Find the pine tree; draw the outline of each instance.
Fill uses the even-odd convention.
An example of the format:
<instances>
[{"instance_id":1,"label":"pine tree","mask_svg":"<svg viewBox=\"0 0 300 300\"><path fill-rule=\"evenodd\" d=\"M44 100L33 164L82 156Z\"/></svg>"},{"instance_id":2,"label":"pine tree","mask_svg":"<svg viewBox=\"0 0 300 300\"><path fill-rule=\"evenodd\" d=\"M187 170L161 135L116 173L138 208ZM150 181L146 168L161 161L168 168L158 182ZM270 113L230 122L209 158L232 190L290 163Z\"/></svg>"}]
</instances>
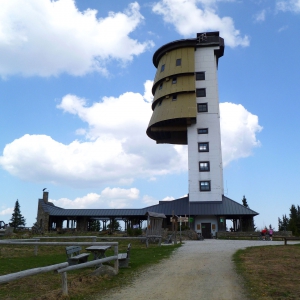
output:
<instances>
[{"instance_id":1,"label":"pine tree","mask_svg":"<svg viewBox=\"0 0 300 300\"><path fill-rule=\"evenodd\" d=\"M100 231L101 227L100 222L99 220L94 220L90 222L90 231Z\"/></svg>"},{"instance_id":2,"label":"pine tree","mask_svg":"<svg viewBox=\"0 0 300 300\"><path fill-rule=\"evenodd\" d=\"M22 215L20 209L20 207L18 199L17 200L15 203L14 212L13 210L12 218L10 220L10 226L16 228L21 227L19 226L24 226L26 225L26 221L24 217Z\"/></svg>"},{"instance_id":3,"label":"pine tree","mask_svg":"<svg viewBox=\"0 0 300 300\"><path fill-rule=\"evenodd\" d=\"M247 203L247 198L246 200L245 196L244 194L242 201L243 206L246 206L244 207L249 208L248 204Z\"/></svg>"}]
</instances>

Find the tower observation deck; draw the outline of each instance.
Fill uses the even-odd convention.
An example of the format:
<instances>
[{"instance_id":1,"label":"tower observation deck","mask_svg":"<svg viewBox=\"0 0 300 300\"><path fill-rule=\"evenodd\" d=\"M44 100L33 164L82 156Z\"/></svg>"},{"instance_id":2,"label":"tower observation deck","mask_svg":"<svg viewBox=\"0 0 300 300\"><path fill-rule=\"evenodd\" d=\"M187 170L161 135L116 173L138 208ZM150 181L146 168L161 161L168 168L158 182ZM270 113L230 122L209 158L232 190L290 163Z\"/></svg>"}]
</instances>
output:
<instances>
[{"instance_id":1,"label":"tower observation deck","mask_svg":"<svg viewBox=\"0 0 300 300\"><path fill-rule=\"evenodd\" d=\"M208 32L206 33L198 33L196 38L173 41L160 47L153 55L153 64L157 69L152 89L153 99L152 108L153 112L146 132L148 136L159 144L163 143L188 145L189 175L189 201L222 201L223 187L223 174L221 148L220 122L217 71L219 58L223 56L224 50L224 39L219 36L219 32Z\"/></svg>"}]
</instances>

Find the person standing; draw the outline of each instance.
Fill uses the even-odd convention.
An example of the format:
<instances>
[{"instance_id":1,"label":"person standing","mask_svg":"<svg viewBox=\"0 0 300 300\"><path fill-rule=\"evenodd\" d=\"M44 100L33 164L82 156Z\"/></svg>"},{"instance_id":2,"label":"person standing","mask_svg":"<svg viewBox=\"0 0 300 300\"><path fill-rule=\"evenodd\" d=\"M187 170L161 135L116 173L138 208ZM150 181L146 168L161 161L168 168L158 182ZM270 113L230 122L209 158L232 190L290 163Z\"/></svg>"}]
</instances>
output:
<instances>
[{"instance_id":1,"label":"person standing","mask_svg":"<svg viewBox=\"0 0 300 300\"><path fill-rule=\"evenodd\" d=\"M271 241L272 241L273 235L273 230L270 224L269 231L269 236Z\"/></svg>"},{"instance_id":2,"label":"person standing","mask_svg":"<svg viewBox=\"0 0 300 300\"><path fill-rule=\"evenodd\" d=\"M262 238L264 241L267 233L267 228L266 227L261 231Z\"/></svg>"}]
</instances>

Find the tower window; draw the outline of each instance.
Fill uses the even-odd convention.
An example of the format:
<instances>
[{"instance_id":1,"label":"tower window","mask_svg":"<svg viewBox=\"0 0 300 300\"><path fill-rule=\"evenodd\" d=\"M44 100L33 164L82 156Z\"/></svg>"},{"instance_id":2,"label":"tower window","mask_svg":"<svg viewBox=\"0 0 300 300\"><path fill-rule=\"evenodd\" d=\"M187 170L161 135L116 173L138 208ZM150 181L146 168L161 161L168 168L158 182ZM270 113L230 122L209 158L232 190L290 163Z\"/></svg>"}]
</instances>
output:
<instances>
[{"instance_id":1,"label":"tower window","mask_svg":"<svg viewBox=\"0 0 300 300\"><path fill-rule=\"evenodd\" d=\"M198 107L198 112L208 112L208 107L207 103L200 103L196 106Z\"/></svg>"},{"instance_id":2,"label":"tower window","mask_svg":"<svg viewBox=\"0 0 300 300\"><path fill-rule=\"evenodd\" d=\"M205 80L205 72L196 72L196 78L197 82L199 80Z\"/></svg>"},{"instance_id":3,"label":"tower window","mask_svg":"<svg viewBox=\"0 0 300 300\"><path fill-rule=\"evenodd\" d=\"M162 82L159 86L159 90L161 90L163 86L163 84Z\"/></svg>"},{"instance_id":4,"label":"tower window","mask_svg":"<svg viewBox=\"0 0 300 300\"><path fill-rule=\"evenodd\" d=\"M181 58L177 59L176 60L176 66L181 66Z\"/></svg>"},{"instance_id":5,"label":"tower window","mask_svg":"<svg viewBox=\"0 0 300 300\"><path fill-rule=\"evenodd\" d=\"M198 130L198 134L208 134L208 128L199 128Z\"/></svg>"},{"instance_id":6,"label":"tower window","mask_svg":"<svg viewBox=\"0 0 300 300\"><path fill-rule=\"evenodd\" d=\"M172 98L172 101L176 101L177 99L177 94L174 94Z\"/></svg>"},{"instance_id":7,"label":"tower window","mask_svg":"<svg viewBox=\"0 0 300 300\"><path fill-rule=\"evenodd\" d=\"M206 97L206 89L204 88L198 88L200 89L196 89L196 97Z\"/></svg>"},{"instance_id":8,"label":"tower window","mask_svg":"<svg viewBox=\"0 0 300 300\"><path fill-rule=\"evenodd\" d=\"M161 99L158 104L158 106L161 106L162 102L162 99Z\"/></svg>"},{"instance_id":9,"label":"tower window","mask_svg":"<svg viewBox=\"0 0 300 300\"><path fill-rule=\"evenodd\" d=\"M211 189L210 181L200 181L199 183L200 187L200 191L210 191Z\"/></svg>"},{"instance_id":10,"label":"tower window","mask_svg":"<svg viewBox=\"0 0 300 300\"><path fill-rule=\"evenodd\" d=\"M165 64L164 63L161 67L161 72L163 72L165 68Z\"/></svg>"},{"instance_id":11,"label":"tower window","mask_svg":"<svg viewBox=\"0 0 300 300\"><path fill-rule=\"evenodd\" d=\"M210 171L210 162L206 161L204 162L199 162L199 171L202 172L206 172Z\"/></svg>"},{"instance_id":12,"label":"tower window","mask_svg":"<svg viewBox=\"0 0 300 300\"><path fill-rule=\"evenodd\" d=\"M172 84L176 84L177 82L177 77L173 77L172 82Z\"/></svg>"},{"instance_id":13,"label":"tower window","mask_svg":"<svg viewBox=\"0 0 300 300\"><path fill-rule=\"evenodd\" d=\"M201 152L209 152L209 143L207 142L200 142L202 143L198 143L198 151Z\"/></svg>"}]
</instances>

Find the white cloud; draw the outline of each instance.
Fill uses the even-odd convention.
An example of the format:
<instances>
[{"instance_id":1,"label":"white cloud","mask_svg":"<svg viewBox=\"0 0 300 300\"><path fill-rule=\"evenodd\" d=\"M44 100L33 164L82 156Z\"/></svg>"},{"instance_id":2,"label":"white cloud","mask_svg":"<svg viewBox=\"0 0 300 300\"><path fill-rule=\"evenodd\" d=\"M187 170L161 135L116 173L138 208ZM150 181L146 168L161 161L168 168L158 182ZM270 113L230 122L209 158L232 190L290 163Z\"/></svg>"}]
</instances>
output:
<instances>
[{"instance_id":1,"label":"white cloud","mask_svg":"<svg viewBox=\"0 0 300 300\"><path fill-rule=\"evenodd\" d=\"M87 128L79 130L86 135L87 141L74 141L68 145L60 143L45 135L31 135L27 134L5 146L0 159L0 166L14 176L26 181L37 182L47 182L80 188L93 187L110 184L116 186L132 184L137 177L152 181L161 175L172 174L187 171L187 146L177 145L158 145L152 140L147 137L145 132L152 112L149 103L144 99L151 100L148 91L151 86L151 82L146 82L144 96L138 93L127 92L117 98L105 97L100 101L88 106L86 100L73 95L66 95L57 107L67 113L74 114L87 124ZM256 134L262 129L258 123L258 117L250 113L241 105L230 103L220 103L221 118L223 161L225 167L231 161L251 155L252 149L260 145L256 138Z\"/></svg>"},{"instance_id":2,"label":"white cloud","mask_svg":"<svg viewBox=\"0 0 300 300\"><path fill-rule=\"evenodd\" d=\"M280 11L286 12L287 11L291 11L296 13L300 13L300 0L287 0L285 1L277 1L276 6L277 10Z\"/></svg>"},{"instance_id":3,"label":"white cloud","mask_svg":"<svg viewBox=\"0 0 300 300\"><path fill-rule=\"evenodd\" d=\"M266 11L265 9L259 12L254 16L255 22L261 22L265 21L266 15Z\"/></svg>"},{"instance_id":4,"label":"white cloud","mask_svg":"<svg viewBox=\"0 0 300 300\"><path fill-rule=\"evenodd\" d=\"M168 196L164 198L163 197L162 201L170 201L175 200L175 198L171 196Z\"/></svg>"},{"instance_id":5,"label":"white cloud","mask_svg":"<svg viewBox=\"0 0 300 300\"><path fill-rule=\"evenodd\" d=\"M153 197L148 195L145 195L142 200L142 201L145 205L145 207L154 205L158 204L159 201Z\"/></svg>"},{"instance_id":6,"label":"white cloud","mask_svg":"<svg viewBox=\"0 0 300 300\"><path fill-rule=\"evenodd\" d=\"M115 208L136 207L136 203L133 202L139 199L139 190L135 188L126 189L116 188L111 188L107 187L102 191L100 195L96 193L90 193L85 196L81 197L77 197L77 198L73 200L66 198L61 198L57 200L49 199L55 205L59 207L72 209L85 209L89 208L91 209L95 208L99 209L110 208Z\"/></svg>"},{"instance_id":7,"label":"white cloud","mask_svg":"<svg viewBox=\"0 0 300 300\"><path fill-rule=\"evenodd\" d=\"M235 29L233 20L229 17L220 17L216 12L215 6L218 1L200 0L162 0L153 5L153 12L162 15L165 22L173 24L177 32L185 37L194 36L196 32L216 31L220 31L220 35L225 39L225 44L231 47L242 46L249 46L249 38L246 36L242 37L239 30Z\"/></svg>"},{"instance_id":8,"label":"white cloud","mask_svg":"<svg viewBox=\"0 0 300 300\"><path fill-rule=\"evenodd\" d=\"M13 212L14 208L7 208L0 210L0 215L11 215Z\"/></svg>"},{"instance_id":9,"label":"white cloud","mask_svg":"<svg viewBox=\"0 0 300 300\"><path fill-rule=\"evenodd\" d=\"M245 109L241 104L237 104L226 102L220 104L221 127L222 143L222 147L223 165L226 166L232 161L252 155L252 149L256 147L260 146L260 142L256 139L256 134L260 132L262 128L258 123L258 117L252 114Z\"/></svg>"},{"instance_id":10,"label":"white cloud","mask_svg":"<svg viewBox=\"0 0 300 300\"><path fill-rule=\"evenodd\" d=\"M111 12L103 18L97 17L98 11L91 9L81 12L77 8L74 0L27 0L25 4L23 0L1 0L0 21L0 76L4 77L14 74L20 74L26 76L55 76L64 72L73 75L81 75L95 71L107 74L107 63L112 59L124 63L132 60L134 56L141 54L149 47L154 46L152 41L139 42L128 36L142 23L143 17L139 11L139 6L138 2L131 3L124 12Z\"/></svg>"},{"instance_id":11,"label":"white cloud","mask_svg":"<svg viewBox=\"0 0 300 300\"><path fill-rule=\"evenodd\" d=\"M64 96L58 107L64 111L75 115L88 124L88 128L86 129L88 141L82 142L76 140L68 145L60 143L45 135L25 135L6 146L0 159L0 165L11 174L27 181L40 182L50 182L56 184L78 187L97 187L102 184L126 185L131 184L137 178L151 179L160 175L176 173L186 170L187 164L184 146L158 145L146 136L146 130L151 114L151 104L145 100L141 94L129 92L122 94L119 98L107 97L103 98L101 102L94 103L90 106L86 105L86 100L73 95ZM145 97L149 100L149 81L145 85Z\"/></svg>"}]
</instances>

